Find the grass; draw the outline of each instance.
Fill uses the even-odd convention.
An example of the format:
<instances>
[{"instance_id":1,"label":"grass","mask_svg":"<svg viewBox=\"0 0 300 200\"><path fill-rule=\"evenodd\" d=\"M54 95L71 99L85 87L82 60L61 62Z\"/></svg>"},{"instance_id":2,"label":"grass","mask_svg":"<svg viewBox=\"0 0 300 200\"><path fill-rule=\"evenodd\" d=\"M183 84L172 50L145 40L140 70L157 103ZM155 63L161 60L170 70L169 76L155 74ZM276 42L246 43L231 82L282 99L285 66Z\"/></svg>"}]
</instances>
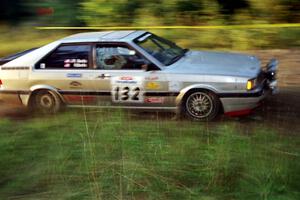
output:
<instances>
[{"instance_id":1,"label":"grass","mask_svg":"<svg viewBox=\"0 0 300 200\"><path fill-rule=\"evenodd\" d=\"M214 123L196 123L188 121L178 121L166 119L159 115L144 116L140 114L136 116L122 111L98 110L86 110L82 109L47 117L37 117L18 122L6 119L0 119L0 199L156 199L192 199L215 200L249 199L258 200L295 200L300 198L299 184L300 178L300 157L299 138L286 135L281 135L271 128L259 125L252 131L244 131L239 128L238 122Z\"/></svg>"}]
</instances>

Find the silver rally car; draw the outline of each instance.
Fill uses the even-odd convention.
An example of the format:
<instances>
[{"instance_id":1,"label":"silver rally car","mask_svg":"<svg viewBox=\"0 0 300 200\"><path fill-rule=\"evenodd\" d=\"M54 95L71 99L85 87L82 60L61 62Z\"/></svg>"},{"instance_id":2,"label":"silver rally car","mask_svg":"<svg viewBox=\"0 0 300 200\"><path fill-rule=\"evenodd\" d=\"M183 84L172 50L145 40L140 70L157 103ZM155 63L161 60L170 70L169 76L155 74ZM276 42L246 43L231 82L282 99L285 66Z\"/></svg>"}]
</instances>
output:
<instances>
[{"instance_id":1,"label":"silver rally car","mask_svg":"<svg viewBox=\"0 0 300 200\"><path fill-rule=\"evenodd\" d=\"M32 49L4 58L0 60L0 102L19 103L44 113L57 113L63 106L74 107L118 107L136 109L168 110L178 112L189 118L201 121L212 120L220 113L232 115L246 114L256 107L267 95L276 92L277 81L275 79L278 61L272 59L267 66L263 69L260 62L255 56L217 52L195 51L181 48L174 43L146 31L113 31L109 32L91 32L72 35L39 48Z\"/></svg>"}]
</instances>

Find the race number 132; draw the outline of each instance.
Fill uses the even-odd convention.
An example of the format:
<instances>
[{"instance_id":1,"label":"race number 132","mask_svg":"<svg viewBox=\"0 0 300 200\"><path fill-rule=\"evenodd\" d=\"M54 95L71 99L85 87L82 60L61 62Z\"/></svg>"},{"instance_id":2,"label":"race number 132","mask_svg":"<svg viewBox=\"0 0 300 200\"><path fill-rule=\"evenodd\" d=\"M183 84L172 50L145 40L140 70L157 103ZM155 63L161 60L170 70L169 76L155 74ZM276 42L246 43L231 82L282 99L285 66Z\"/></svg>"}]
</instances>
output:
<instances>
[{"instance_id":1,"label":"race number 132","mask_svg":"<svg viewBox=\"0 0 300 200\"><path fill-rule=\"evenodd\" d=\"M143 97L141 93L141 88L136 86L137 87L121 86L115 86L113 89L112 94L113 92L112 97L114 102L139 102L143 101Z\"/></svg>"}]
</instances>

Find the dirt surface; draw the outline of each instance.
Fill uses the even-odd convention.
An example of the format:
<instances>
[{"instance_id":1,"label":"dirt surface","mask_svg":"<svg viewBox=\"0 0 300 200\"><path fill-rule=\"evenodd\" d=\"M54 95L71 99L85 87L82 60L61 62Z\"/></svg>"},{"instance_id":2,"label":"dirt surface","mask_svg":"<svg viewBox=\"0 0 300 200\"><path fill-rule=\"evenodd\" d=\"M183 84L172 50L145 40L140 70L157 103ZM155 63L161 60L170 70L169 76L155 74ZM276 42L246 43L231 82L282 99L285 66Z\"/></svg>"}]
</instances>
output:
<instances>
[{"instance_id":1,"label":"dirt surface","mask_svg":"<svg viewBox=\"0 0 300 200\"><path fill-rule=\"evenodd\" d=\"M241 122L242 126L246 126L251 127L262 124L266 124L269 127L275 127L280 133L285 134L300 135L300 50L261 50L257 51L250 51L246 52L257 56L262 60L263 66L272 58L278 59L280 63L278 73L279 89L279 93L266 99L262 106L251 115L246 117L236 118L221 117L221 121L236 121ZM19 120L30 118L32 116L24 108L12 105L4 105L0 103L0 117L4 117Z\"/></svg>"},{"instance_id":2,"label":"dirt surface","mask_svg":"<svg viewBox=\"0 0 300 200\"><path fill-rule=\"evenodd\" d=\"M279 87L283 88L286 87L292 88L296 88L300 89L300 49L293 49L291 50L266 50L250 51L246 52L257 56L261 59L263 67L264 66L265 66L271 58L276 58L279 62L278 79L279 83Z\"/></svg>"},{"instance_id":3,"label":"dirt surface","mask_svg":"<svg viewBox=\"0 0 300 200\"><path fill-rule=\"evenodd\" d=\"M274 127L283 134L287 134L300 135L300 49L293 49L291 50L268 50L250 51L245 53L250 53L259 57L262 61L263 66L265 66L271 58L276 58L279 62L279 67L277 76L279 88L279 93L266 99L262 107L257 110L250 118L252 117L256 122L259 121L272 127Z\"/></svg>"}]
</instances>

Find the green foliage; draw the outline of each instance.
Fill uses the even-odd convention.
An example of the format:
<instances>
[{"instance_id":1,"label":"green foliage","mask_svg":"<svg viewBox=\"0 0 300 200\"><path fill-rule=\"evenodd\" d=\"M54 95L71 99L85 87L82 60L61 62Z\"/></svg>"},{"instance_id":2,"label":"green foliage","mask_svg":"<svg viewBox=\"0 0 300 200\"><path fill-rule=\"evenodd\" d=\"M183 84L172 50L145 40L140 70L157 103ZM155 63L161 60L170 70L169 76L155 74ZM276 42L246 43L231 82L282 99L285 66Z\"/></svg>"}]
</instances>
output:
<instances>
[{"instance_id":1,"label":"green foliage","mask_svg":"<svg viewBox=\"0 0 300 200\"><path fill-rule=\"evenodd\" d=\"M5 24L9 21L20 22L24 22L25 26L31 25L46 26L126 26L142 26L146 27L164 25L213 25L248 24L262 24L279 23L300 22L300 5L298 0L281 0L277 1L269 0L189 0L154 0L150 1L134 0L47 0L29 0L25 2L17 1L14 2L5 0L0 10L0 23ZM216 29L200 30L173 30L155 31L166 33L172 38L176 37L189 47L204 48L227 48L241 50L250 49L295 47L299 46L299 28L287 28L283 29L273 28L267 29L230 29L220 30ZM7 43L0 43L5 46L6 51L0 53L4 54L8 51L12 51L23 46L13 45ZM37 15L36 11L42 8L49 9L54 12L47 15ZM1 33L11 36L7 31L2 24L1 29ZM27 31L29 37L33 31ZM7 37L1 38L2 41L6 41ZM51 33L44 31L46 35Z\"/></svg>"},{"instance_id":2,"label":"green foliage","mask_svg":"<svg viewBox=\"0 0 300 200\"><path fill-rule=\"evenodd\" d=\"M122 111L98 110L82 110L77 112L71 112L49 117L30 119L18 124L12 121L0 120L0 152L1 156L0 165L0 199L7 199L17 198L24 199L197 199L209 200L216 199L251 199L256 200L299 199L300 195L298 186L300 162L299 139L281 135L266 127L258 127L246 134L237 128L236 123L218 124L204 124L187 121L170 121L155 115L151 118L141 119L141 114L136 116Z\"/></svg>"},{"instance_id":3,"label":"green foliage","mask_svg":"<svg viewBox=\"0 0 300 200\"><path fill-rule=\"evenodd\" d=\"M92 0L84 0L81 4L81 19L89 26L97 26L136 25L137 21L145 20L147 21L146 25L166 25L170 24L174 25L188 25L215 24L218 22L229 24L247 24L255 22L268 23L275 23L292 21L295 22L299 21L300 17L299 12L299 2L296 0L281 1L261 0L205 0L198 1L176 0L163 0L147 1L145 2L138 0L129 1L125 0L120 1ZM147 18L154 19L153 21L148 21Z\"/></svg>"},{"instance_id":4,"label":"green foliage","mask_svg":"<svg viewBox=\"0 0 300 200\"><path fill-rule=\"evenodd\" d=\"M47 24L47 26L68 26L66 25L79 26L81 25L85 22L80 21L79 13L80 11L80 4L81 0L39 0L35 1L31 0L26 4L29 6L36 12L37 12L38 9L44 8L48 8L53 10L53 13L43 16L38 15L35 12L35 18L31 18L31 19L39 24Z\"/></svg>"},{"instance_id":5,"label":"green foliage","mask_svg":"<svg viewBox=\"0 0 300 200\"><path fill-rule=\"evenodd\" d=\"M10 27L0 26L0 57L6 56L10 54L13 54L17 52L36 47L39 47L47 44L48 43L52 42L68 35L72 33L68 32L57 32L39 31L32 29L34 28L28 27Z\"/></svg>"},{"instance_id":6,"label":"green foliage","mask_svg":"<svg viewBox=\"0 0 300 200\"><path fill-rule=\"evenodd\" d=\"M79 26L85 24L91 26L106 26L123 25L130 26L138 24L141 20L156 19L153 21L147 21L148 25L172 24L181 25L189 25L214 24L218 22L229 24L242 24L262 21L267 23L288 22L299 22L300 16L300 5L298 0L280 0L276 1L270 0L173 0L154 0L150 1L134 0L44 0L34 0L22 1L18 0L14 1L4 0L0 9L0 21L7 22L14 22L33 21L43 25L66 26ZM48 15L42 16L38 15L37 10L43 8L50 8L53 12Z\"/></svg>"},{"instance_id":7,"label":"green foliage","mask_svg":"<svg viewBox=\"0 0 300 200\"><path fill-rule=\"evenodd\" d=\"M23 19L29 16L32 15L31 10L30 12L30 7L27 7L24 3L23 5L21 0L13 0L15 1L7 0L3 0L1 1L0 14L0 22L4 22L2 21L9 22L15 24L20 21L25 20Z\"/></svg>"}]
</instances>

